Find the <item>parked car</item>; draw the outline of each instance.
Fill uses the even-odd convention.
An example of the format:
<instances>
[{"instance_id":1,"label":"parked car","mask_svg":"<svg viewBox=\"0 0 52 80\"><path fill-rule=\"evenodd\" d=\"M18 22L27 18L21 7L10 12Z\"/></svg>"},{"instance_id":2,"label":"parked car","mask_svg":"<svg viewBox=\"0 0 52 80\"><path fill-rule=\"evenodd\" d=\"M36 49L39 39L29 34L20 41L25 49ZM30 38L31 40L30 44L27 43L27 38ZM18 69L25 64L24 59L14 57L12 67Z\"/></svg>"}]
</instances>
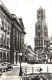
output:
<instances>
[{"instance_id":1,"label":"parked car","mask_svg":"<svg viewBox=\"0 0 52 80\"><path fill-rule=\"evenodd\" d=\"M7 70L12 70L13 68L11 64L11 63L8 62L7 65Z\"/></svg>"},{"instance_id":2,"label":"parked car","mask_svg":"<svg viewBox=\"0 0 52 80\"><path fill-rule=\"evenodd\" d=\"M32 60L28 60L27 63L32 64Z\"/></svg>"},{"instance_id":3,"label":"parked car","mask_svg":"<svg viewBox=\"0 0 52 80\"><path fill-rule=\"evenodd\" d=\"M7 62L2 62L0 65L2 69L2 73L4 70L5 72L14 68L12 66L11 63Z\"/></svg>"},{"instance_id":4,"label":"parked car","mask_svg":"<svg viewBox=\"0 0 52 80\"><path fill-rule=\"evenodd\" d=\"M27 63L31 64L35 64L35 60L28 60Z\"/></svg>"},{"instance_id":5,"label":"parked car","mask_svg":"<svg viewBox=\"0 0 52 80\"><path fill-rule=\"evenodd\" d=\"M41 62L39 60L35 60L34 62L35 64L39 64Z\"/></svg>"}]
</instances>

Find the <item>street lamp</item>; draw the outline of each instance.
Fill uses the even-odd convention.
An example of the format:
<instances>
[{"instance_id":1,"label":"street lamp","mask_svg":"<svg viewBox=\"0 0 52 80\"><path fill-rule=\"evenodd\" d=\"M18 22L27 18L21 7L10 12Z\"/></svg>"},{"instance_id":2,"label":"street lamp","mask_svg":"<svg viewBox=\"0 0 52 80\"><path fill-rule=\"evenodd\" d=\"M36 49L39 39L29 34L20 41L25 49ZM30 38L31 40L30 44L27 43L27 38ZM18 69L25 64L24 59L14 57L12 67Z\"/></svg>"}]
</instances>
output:
<instances>
[{"instance_id":1,"label":"street lamp","mask_svg":"<svg viewBox=\"0 0 52 80\"><path fill-rule=\"evenodd\" d=\"M22 76L22 70L21 63L22 57L22 53L20 53L20 69L19 76Z\"/></svg>"}]
</instances>

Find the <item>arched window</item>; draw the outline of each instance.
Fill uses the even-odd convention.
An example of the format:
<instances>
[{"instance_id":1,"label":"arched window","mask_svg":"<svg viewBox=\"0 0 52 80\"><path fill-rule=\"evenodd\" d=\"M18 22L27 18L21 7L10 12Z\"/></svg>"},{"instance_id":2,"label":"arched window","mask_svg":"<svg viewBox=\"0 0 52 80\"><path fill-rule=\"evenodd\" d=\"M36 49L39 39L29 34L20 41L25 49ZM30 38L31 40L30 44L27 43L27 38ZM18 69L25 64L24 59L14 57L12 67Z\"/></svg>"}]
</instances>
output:
<instances>
[{"instance_id":1,"label":"arched window","mask_svg":"<svg viewBox=\"0 0 52 80\"><path fill-rule=\"evenodd\" d=\"M40 32L38 32L38 37L40 37Z\"/></svg>"}]
</instances>

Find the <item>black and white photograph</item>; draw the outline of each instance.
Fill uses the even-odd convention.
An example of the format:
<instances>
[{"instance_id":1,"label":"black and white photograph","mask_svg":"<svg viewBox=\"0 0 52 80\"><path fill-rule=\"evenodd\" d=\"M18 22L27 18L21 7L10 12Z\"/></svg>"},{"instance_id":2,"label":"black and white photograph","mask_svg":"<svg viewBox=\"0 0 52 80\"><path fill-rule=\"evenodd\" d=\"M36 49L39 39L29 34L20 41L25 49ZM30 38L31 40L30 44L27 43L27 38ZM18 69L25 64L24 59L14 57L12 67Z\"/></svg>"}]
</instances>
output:
<instances>
[{"instance_id":1,"label":"black and white photograph","mask_svg":"<svg viewBox=\"0 0 52 80\"><path fill-rule=\"evenodd\" d=\"M0 0L0 80L52 80L52 0Z\"/></svg>"}]
</instances>

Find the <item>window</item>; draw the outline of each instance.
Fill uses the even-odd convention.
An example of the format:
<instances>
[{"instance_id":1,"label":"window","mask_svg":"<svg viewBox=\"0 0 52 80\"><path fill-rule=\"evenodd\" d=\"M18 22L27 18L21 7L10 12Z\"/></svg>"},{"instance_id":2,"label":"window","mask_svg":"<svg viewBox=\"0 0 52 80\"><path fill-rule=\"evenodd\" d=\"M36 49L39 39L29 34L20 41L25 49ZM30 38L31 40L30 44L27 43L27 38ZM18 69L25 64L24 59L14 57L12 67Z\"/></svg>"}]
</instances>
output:
<instances>
[{"instance_id":1,"label":"window","mask_svg":"<svg viewBox=\"0 0 52 80\"><path fill-rule=\"evenodd\" d=\"M7 23L7 33L10 34L10 25L11 24Z\"/></svg>"},{"instance_id":2,"label":"window","mask_svg":"<svg viewBox=\"0 0 52 80\"><path fill-rule=\"evenodd\" d=\"M9 25L8 26L8 35L10 31Z\"/></svg>"},{"instance_id":3,"label":"window","mask_svg":"<svg viewBox=\"0 0 52 80\"><path fill-rule=\"evenodd\" d=\"M4 28L4 23L2 19L0 17L0 24L2 31Z\"/></svg>"},{"instance_id":4,"label":"window","mask_svg":"<svg viewBox=\"0 0 52 80\"><path fill-rule=\"evenodd\" d=\"M43 10L41 8L41 21L43 18Z\"/></svg>"},{"instance_id":5,"label":"window","mask_svg":"<svg viewBox=\"0 0 52 80\"><path fill-rule=\"evenodd\" d=\"M4 20L4 29L6 32L7 28L7 22L5 18Z\"/></svg>"},{"instance_id":6,"label":"window","mask_svg":"<svg viewBox=\"0 0 52 80\"><path fill-rule=\"evenodd\" d=\"M6 45L6 36L4 36L4 45Z\"/></svg>"},{"instance_id":7,"label":"window","mask_svg":"<svg viewBox=\"0 0 52 80\"><path fill-rule=\"evenodd\" d=\"M10 45L10 40L11 39L7 38L7 46L9 49Z\"/></svg>"},{"instance_id":8,"label":"window","mask_svg":"<svg viewBox=\"0 0 52 80\"><path fill-rule=\"evenodd\" d=\"M43 40L41 38L41 46L43 46Z\"/></svg>"},{"instance_id":9,"label":"window","mask_svg":"<svg viewBox=\"0 0 52 80\"><path fill-rule=\"evenodd\" d=\"M40 17L40 9L38 12L38 16Z\"/></svg>"},{"instance_id":10,"label":"window","mask_svg":"<svg viewBox=\"0 0 52 80\"><path fill-rule=\"evenodd\" d=\"M18 40L18 30L17 32L17 42Z\"/></svg>"},{"instance_id":11,"label":"window","mask_svg":"<svg viewBox=\"0 0 52 80\"><path fill-rule=\"evenodd\" d=\"M35 40L35 46L38 46L38 40Z\"/></svg>"},{"instance_id":12,"label":"window","mask_svg":"<svg viewBox=\"0 0 52 80\"><path fill-rule=\"evenodd\" d=\"M48 34L47 29L45 24L44 26L44 34L47 38Z\"/></svg>"},{"instance_id":13,"label":"window","mask_svg":"<svg viewBox=\"0 0 52 80\"><path fill-rule=\"evenodd\" d=\"M3 42L3 35L1 33L0 38L0 44L4 43Z\"/></svg>"},{"instance_id":14,"label":"window","mask_svg":"<svg viewBox=\"0 0 52 80\"><path fill-rule=\"evenodd\" d=\"M1 34L0 37L0 42L2 45L3 41L3 34Z\"/></svg>"},{"instance_id":15,"label":"window","mask_svg":"<svg viewBox=\"0 0 52 80\"><path fill-rule=\"evenodd\" d=\"M38 29L40 29L40 25L38 25Z\"/></svg>"},{"instance_id":16,"label":"window","mask_svg":"<svg viewBox=\"0 0 52 80\"><path fill-rule=\"evenodd\" d=\"M19 33L19 51L20 49L20 31Z\"/></svg>"},{"instance_id":17,"label":"window","mask_svg":"<svg viewBox=\"0 0 52 80\"><path fill-rule=\"evenodd\" d=\"M39 41L39 47L40 45L40 39Z\"/></svg>"},{"instance_id":18,"label":"window","mask_svg":"<svg viewBox=\"0 0 52 80\"><path fill-rule=\"evenodd\" d=\"M0 17L0 25L2 28L2 19Z\"/></svg>"},{"instance_id":19,"label":"window","mask_svg":"<svg viewBox=\"0 0 52 80\"><path fill-rule=\"evenodd\" d=\"M4 35L0 34L0 47L4 46L3 45L3 36Z\"/></svg>"},{"instance_id":20,"label":"window","mask_svg":"<svg viewBox=\"0 0 52 80\"><path fill-rule=\"evenodd\" d=\"M40 32L38 32L38 37L40 37Z\"/></svg>"}]
</instances>

